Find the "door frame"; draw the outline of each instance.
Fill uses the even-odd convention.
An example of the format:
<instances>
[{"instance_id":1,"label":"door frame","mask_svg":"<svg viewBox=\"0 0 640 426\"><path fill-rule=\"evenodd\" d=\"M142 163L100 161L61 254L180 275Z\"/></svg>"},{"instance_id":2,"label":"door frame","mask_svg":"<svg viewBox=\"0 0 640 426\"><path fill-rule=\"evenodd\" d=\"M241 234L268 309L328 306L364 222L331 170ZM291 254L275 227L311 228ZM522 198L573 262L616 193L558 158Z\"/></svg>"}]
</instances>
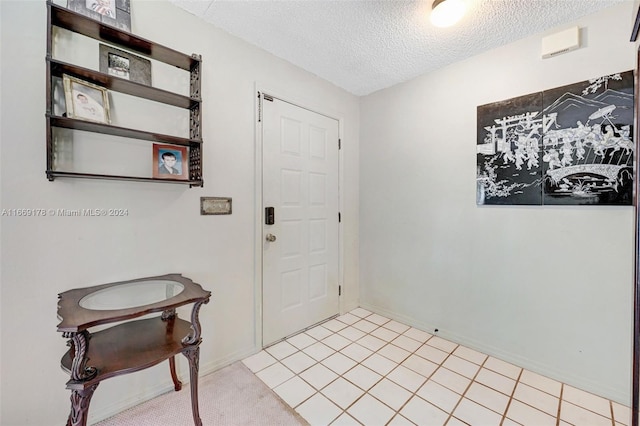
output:
<instances>
[{"instance_id":1,"label":"door frame","mask_svg":"<svg viewBox=\"0 0 640 426\"><path fill-rule=\"evenodd\" d=\"M256 81L254 93L255 111L254 121L255 125L254 132L255 147L254 154L254 242L254 342L256 350L260 351L263 347L262 329L263 325L263 306L262 302L263 290L263 227L262 219L263 199L262 189L263 181L263 172L262 161L263 157L262 114L261 108L262 98L265 93L277 99L338 121L338 136L341 142L344 142L344 120L341 114L324 105L319 105L297 94ZM344 274L344 242L342 221L338 225L338 271L339 285L342 286L342 291L338 298L338 314L343 314ZM343 198L344 178L343 149L338 150L338 183L339 211L344 212Z\"/></svg>"},{"instance_id":2,"label":"door frame","mask_svg":"<svg viewBox=\"0 0 640 426\"><path fill-rule=\"evenodd\" d=\"M632 385L632 393L630 426L640 426L640 191L640 178L638 175L640 168L638 167L640 150L640 130L637 125L640 124L640 80L639 76L640 70L640 46L636 46L636 67L634 74L634 94L635 98L634 105L635 109L634 114L635 128L634 132L635 144L634 197L634 251L633 320ZM638 9L631 41L635 43L638 33L638 28L640 28L640 9Z\"/></svg>"}]
</instances>

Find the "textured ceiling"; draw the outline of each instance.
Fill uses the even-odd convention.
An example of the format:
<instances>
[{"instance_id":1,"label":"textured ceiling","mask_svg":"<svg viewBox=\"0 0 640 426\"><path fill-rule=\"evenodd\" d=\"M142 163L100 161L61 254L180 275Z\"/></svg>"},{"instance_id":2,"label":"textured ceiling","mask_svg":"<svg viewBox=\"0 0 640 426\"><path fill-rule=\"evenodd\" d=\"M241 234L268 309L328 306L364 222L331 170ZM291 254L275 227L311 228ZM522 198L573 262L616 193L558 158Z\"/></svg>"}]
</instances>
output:
<instances>
[{"instance_id":1,"label":"textured ceiling","mask_svg":"<svg viewBox=\"0 0 640 426\"><path fill-rule=\"evenodd\" d=\"M170 0L175 4L219 28L319 76L356 95L365 95L407 80L487 50L572 21L582 16L627 0L467 0L467 14L456 26L444 29L432 26L427 18L433 0L250 0Z\"/></svg>"}]
</instances>

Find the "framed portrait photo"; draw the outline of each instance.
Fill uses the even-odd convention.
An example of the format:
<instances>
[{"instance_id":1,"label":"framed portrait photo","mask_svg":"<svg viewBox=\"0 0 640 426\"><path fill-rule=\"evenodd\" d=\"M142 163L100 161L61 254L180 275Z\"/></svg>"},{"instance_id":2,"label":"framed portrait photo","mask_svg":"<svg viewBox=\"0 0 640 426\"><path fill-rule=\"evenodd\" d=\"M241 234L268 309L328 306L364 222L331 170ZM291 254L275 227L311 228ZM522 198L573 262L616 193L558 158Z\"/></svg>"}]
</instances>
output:
<instances>
[{"instance_id":1,"label":"framed portrait photo","mask_svg":"<svg viewBox=\"0 0 640 426\"><path fill-rule=\"evenodd\" d=\"M65 74L63 74L63 83L65 95L66 113L67 117L106 124L110 124L110 113L107 89Z\"/></svg>"},{"instance_id":2,"label":"framed portrait photo","mask_svg":"<svg viewBox=\"0 0 640 426\"><path fill-rule=\"evenodd\" d=\"M146 59L118 49L100 43L99 48L99 66L100 72L146 85L151 86L151 62Z\"/></svg>"},{"instance_id":3,"label":"framed portrait photo","mask_svg":"<svg viewBox=\"0 0 640 426\"><path fill-rule=\"evenodd\" d=\"M131 32L130 0L67 0L67 8L74 11L90 17L105 24L113 26L125 31Z\"/></svg>"},{"instance_id":4,"label":"framed portrait photo","mask_svg":"<svg viewBox=\"0 0 640 426\"><path fill-rule=\"evenodd\" d=\"M189 180L188 159L188 152L187 147L162 144L153 144L153 161L152 165L154 178L168 179L185 180Z\"/></svg>"}]
</instances>

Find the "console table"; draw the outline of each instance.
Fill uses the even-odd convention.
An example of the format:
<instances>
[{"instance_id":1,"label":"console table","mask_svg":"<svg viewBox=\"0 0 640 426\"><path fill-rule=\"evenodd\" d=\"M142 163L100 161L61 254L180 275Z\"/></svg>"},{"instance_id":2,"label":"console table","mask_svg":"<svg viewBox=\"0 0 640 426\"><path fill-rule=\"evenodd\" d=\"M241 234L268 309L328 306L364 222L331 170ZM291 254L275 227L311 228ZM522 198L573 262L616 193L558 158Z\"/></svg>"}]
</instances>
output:
<instances>
[{"instance_id":1,"label":"console table","mask_svg":"<svg viewBox=\"0 0 640 426\"><path fill-rule=\"evenodd\" d=\"M101 381L113 377L138 371L168 360L175 391L182 389L175 368L175 355L182 353L189 361L191 398L194 425L202 426L198 408L198 390L199 346L201 342L201 327L198 316L201 305L209 301L211 293L189 279L179 274L169 274L70 290L59 294L58 316L61 321L56 329L68 340L69 351L61 358L61 367L71 376L65 387L71 391L71 409L66 426L86 426L91 397ZM177 317L176 307L193 304L190 322ZM119 322L119 324L91 333L89 328ZM133 319L161 311L161 316L137 320Z\"/></svg>"}]
</instances>

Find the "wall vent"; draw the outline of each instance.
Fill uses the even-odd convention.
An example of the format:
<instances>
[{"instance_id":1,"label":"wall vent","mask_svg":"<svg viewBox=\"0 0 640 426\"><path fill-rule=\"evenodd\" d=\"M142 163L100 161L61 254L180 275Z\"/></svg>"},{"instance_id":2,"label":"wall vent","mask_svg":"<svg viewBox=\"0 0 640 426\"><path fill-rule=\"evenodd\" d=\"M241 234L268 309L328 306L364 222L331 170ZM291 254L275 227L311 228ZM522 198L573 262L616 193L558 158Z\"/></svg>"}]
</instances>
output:
<instances>
[{"instance_id":1,"label":"wall vent","mask_svg":"<svg viewBox=\"0 0 640 426\"><path fill-rule=\"evenodd\" d=\"M579 31L579 27L576 26L571 28L542 38L542 47L541 51L543 60L544 59L552 57L580 48Z\"/></svg>"}]
</instances>

